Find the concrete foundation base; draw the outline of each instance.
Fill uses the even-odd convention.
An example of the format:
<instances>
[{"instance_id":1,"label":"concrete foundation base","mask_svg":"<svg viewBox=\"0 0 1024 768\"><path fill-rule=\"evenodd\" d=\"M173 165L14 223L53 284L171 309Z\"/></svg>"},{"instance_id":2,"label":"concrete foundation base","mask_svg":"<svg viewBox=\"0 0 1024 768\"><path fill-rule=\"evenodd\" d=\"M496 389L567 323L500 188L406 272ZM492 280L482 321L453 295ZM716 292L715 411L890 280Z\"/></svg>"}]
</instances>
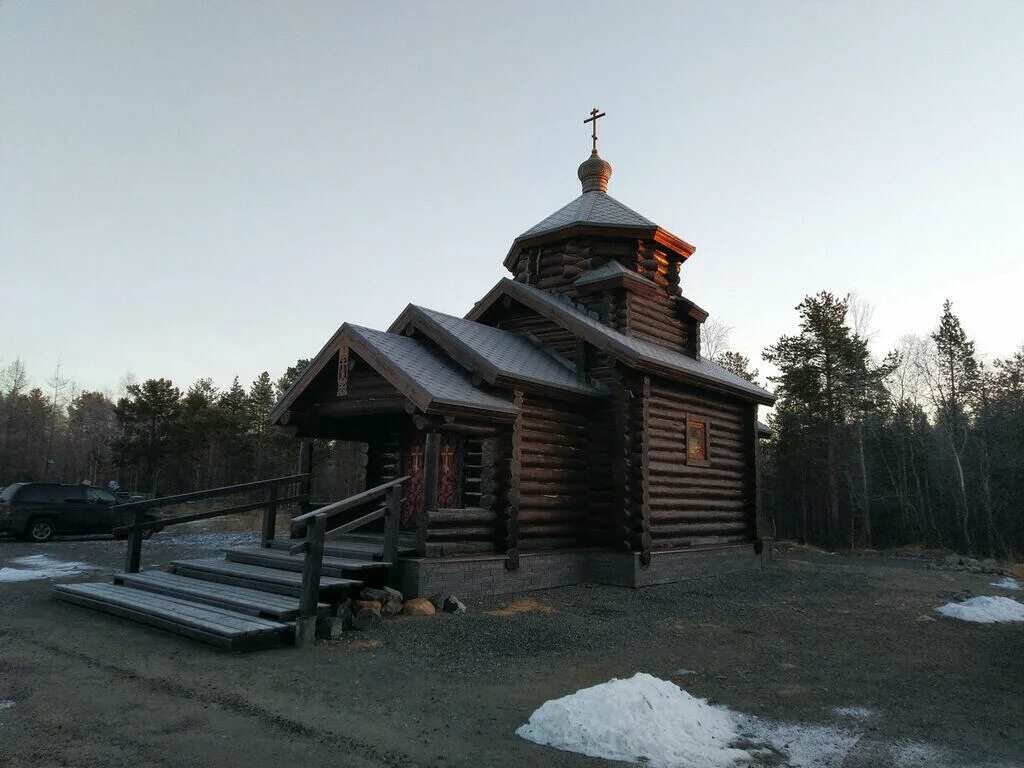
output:
<instances>
[{"instance_id":1,"label":"concrete foundation base","mask_svg":"<svg viewBox=\"0 0 1024 768\"><path fill-rule=\"evenodd\" d=\"M757 550L752 542L748 544L700 547L652 552L649 565L641 564L640 553L593 549L520 553L518 569L506 570L506 557L500 554L429 559L423 558L401 558L399 566L400 588L404 595L429 597L438 593L453 594L461 598L524 592L585 583L605 584L635 588L762 568L766 549Z\"/></svg>"}]
</instances>

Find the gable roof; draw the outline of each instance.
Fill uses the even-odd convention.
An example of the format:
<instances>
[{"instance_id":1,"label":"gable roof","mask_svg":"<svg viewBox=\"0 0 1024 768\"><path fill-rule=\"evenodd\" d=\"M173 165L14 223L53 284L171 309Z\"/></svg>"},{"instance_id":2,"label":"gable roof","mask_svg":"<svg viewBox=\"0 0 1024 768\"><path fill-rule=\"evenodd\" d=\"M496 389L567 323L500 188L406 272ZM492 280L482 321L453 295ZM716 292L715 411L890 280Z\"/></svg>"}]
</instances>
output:
<instances>
[{"instance_id":1,"label":"gable roof","mask_svg":"<svg viewBox=\"0 0 1024 768\"><path fill-rule=\"evenodd\" d=\"M509 401L475 388L466 372L429 344L405 336L347 324L343 324L303 373L287 391L270 414L270 423L276 423L323 369L336 358L342 346L347 345L424 413L433 414L460 412L474 413L502 420L513 420L519 410Z\"/></svg>"},{"instance_id":2,"label":"gable roof","mask_svg":"<svg viewBox=\"0 0 1024 768\"><path fill-rule=\"evenodd\" d=\"M410 304L388 330L392 333L399 333L410 324L447 352L454 360L492 385L510 388L525 383L558 390L576 395L600 396L606 393L598 388L578 379L575 368L526 336Z\"/></svg>"},{"instance_id":3,"label":"gable roof","mask_svg":"<svg viewBox=\"0 0 1024 768\"><path fill-rule=\"evenodd\" d=\"M547 318L632 367L669 378L686 381L768 405L774 404L775 397L768 391L749 382L708 359L695 359L685 354L642 339L626 335L601 323L596 317L578 307L566 296L542 290L506 278L499 281L466 317L471 320L477 320L501 297L508 296Z\"/></svg>"}]
</instances>

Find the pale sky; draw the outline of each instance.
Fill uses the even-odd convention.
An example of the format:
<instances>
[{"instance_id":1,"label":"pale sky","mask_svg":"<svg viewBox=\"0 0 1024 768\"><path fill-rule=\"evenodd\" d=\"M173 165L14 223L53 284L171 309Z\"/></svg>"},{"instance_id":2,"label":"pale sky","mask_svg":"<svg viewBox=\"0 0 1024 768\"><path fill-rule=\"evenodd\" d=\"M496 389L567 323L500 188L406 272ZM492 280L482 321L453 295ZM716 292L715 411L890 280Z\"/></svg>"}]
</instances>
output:
<instances>
[{"instance_id":1,"label":"pale sky","mask_svg":"<svg viewBox=\"0 0 1024 768\"><path fill-rule=\"evenodd\" d=\"M683 294L735 328L730 345L759 362L761 348L797 328L794 307L807 292L853 292L875 305L876 352L908 332L929 332L947 295L983 354L1004 357L1024 341L1020 312L1024 266L1024 2L947 2L532 3L136 2L3 2L0 10L0 363L20 357L38 384L60 363L79 388L116 389L122 375L170 378L183 389L200 375L226 386L237 373L245 384L265 368L275 376L298 357L312 357L343 321L385 329L409 301L461 316L503 275L502 261L513 238L580 193L575 168L589 153L589 130L581 121L595 103L608 113L601 126L601 153L613 166L610 194L698 248L683 270Z\"/></svg>"}]
</instances>

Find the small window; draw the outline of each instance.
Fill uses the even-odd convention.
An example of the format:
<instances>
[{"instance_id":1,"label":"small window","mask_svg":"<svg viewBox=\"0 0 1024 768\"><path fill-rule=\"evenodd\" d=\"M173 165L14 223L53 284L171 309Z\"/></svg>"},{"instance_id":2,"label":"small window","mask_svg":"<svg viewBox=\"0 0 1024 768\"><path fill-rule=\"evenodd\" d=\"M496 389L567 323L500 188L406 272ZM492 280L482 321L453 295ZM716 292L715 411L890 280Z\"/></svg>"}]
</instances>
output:
<instances>
[{"instance_id":1,"label":"small window","mask_svg":"<svg viewBox=\"0 0 1024 768\"><path fill-rule=\"evenodd\" d=\"M687 462L708 462L708 433L706 421L689 418L687 420Z\"/></svg>"}]
</instances>

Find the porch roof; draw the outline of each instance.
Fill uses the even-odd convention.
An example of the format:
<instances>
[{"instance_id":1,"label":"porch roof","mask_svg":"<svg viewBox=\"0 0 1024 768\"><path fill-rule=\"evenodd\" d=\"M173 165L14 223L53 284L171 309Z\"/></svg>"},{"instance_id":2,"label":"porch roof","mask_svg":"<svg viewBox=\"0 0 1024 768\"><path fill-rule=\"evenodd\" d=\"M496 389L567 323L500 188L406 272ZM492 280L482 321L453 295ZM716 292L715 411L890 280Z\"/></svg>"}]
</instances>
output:
<instances>
[{"instance_id":1,"label":"porch roof","mask_svg":"<svg viewBox=\"0 0 1024 768\"><path fill-rule=\"evenodd\" d=\"M513 420L518 412L517 408L507 400L474 387L469 375L430 344L406 336L344 323L284 395L270 414L270 423L277 423L302 393L329 364L337 364L340 350L346 346L357 354L421 411L430 414L481 416L504 421Z\"/></svg>"}]
</instances>

